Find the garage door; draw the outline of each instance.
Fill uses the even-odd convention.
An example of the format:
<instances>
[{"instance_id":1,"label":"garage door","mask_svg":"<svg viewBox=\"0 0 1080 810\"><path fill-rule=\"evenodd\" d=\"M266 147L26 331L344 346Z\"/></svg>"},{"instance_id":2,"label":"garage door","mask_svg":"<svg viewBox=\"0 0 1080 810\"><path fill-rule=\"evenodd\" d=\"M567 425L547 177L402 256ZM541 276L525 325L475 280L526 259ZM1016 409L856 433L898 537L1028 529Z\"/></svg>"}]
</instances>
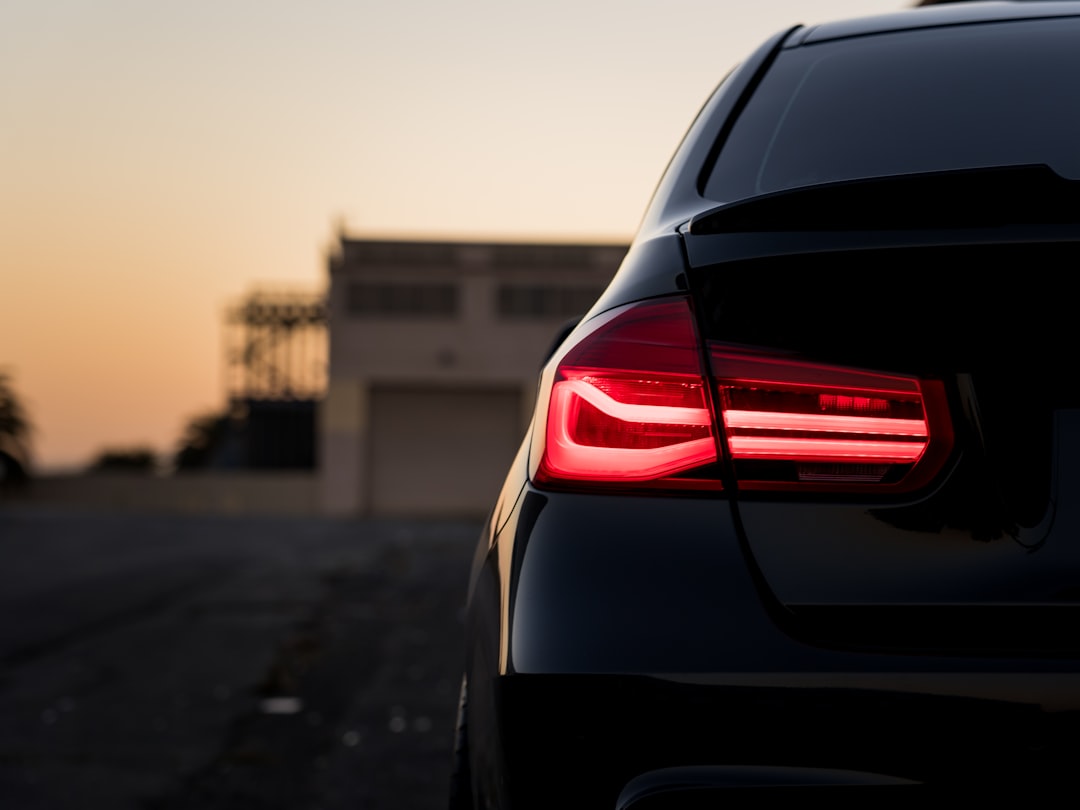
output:
<instances>
[{"instance_id":1,"label":"garage door","mask_svg":"<svg viewBox=\"0 0 1080 810\"><path fill-rule=\"evenodd\" d=\"M383 515L483 515L492 506L523 435L521 393L519 389L431 389L375 387L372 392L371 404L369 476L371 512Z\"/></svg>"}]
</instances>

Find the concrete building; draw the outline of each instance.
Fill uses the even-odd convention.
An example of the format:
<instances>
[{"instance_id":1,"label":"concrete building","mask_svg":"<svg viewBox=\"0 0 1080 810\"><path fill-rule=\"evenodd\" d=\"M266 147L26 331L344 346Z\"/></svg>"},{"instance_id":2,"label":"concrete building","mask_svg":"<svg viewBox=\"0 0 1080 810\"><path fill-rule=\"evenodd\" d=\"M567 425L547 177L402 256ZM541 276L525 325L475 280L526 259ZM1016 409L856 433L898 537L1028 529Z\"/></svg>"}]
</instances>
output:
<instances>
[{"instance_id":1,"label":"concrete building","mask_svg":"<svg viewBox=\"0 0 1080 810\"><path fill-rule=\"evenodd\" d=\"M489 508L531 416L539 367L555 335L569 319L580 317L598 297L625 255L626 245L483 243L342 239L329 263L328 311L330 338L329 380L320 420L320 474L324 510L339 514L479 515Z\"/></svg>"}]
</instances>

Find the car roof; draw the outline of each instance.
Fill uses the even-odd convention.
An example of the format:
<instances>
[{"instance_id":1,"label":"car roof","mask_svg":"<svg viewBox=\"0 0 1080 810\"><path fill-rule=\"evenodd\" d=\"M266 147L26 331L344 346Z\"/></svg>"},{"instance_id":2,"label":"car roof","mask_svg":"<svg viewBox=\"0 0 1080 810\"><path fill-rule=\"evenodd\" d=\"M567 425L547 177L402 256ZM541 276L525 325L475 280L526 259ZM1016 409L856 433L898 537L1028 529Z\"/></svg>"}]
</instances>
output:
<instances>
[{"instance_id":1,"label":"car roof","mask_svg":"<svg viewBox=\"0 0 1080 810\"><path fill-rule=\"evenodd\" d=\"M1042 2L961 2L913 8L881 15L830 22L803 29L788 40L787 47L864 35L974 23L1076 16L1080 16L1080 1L1043 0Z\"/></svg>"}]
</instances>

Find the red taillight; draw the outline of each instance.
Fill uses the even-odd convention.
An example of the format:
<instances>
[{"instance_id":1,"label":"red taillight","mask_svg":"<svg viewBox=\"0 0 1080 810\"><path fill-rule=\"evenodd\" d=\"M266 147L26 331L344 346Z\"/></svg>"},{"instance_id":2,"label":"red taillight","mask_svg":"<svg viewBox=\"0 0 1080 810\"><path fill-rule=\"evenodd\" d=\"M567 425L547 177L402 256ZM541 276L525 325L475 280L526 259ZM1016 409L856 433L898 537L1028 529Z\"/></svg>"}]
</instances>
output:
<instances>
[{"instance_id":1,"label":"red taillight","mask_svg":"<svg viewBox=\"0 0 1080 810\"><path fill-rule=\"evenodd\" d=\"M724 435L740 488L903 492L926 484L939 470L952 449L952 431L943 386L937 381L805 362L786 357L713 345L710 354L723 417Z\"/></svg>"},{"instance_id":2,"label":"red taillight","mask_svg":"<svg viewBox=\"0 0 1080 810\"><path fill-rule=\"evenodd\" d=\"M696 489L721 487L717 479L695 479L691 471L717 461L717 448L693 320L685 298L632 305L596 319L592 331L578 341L545 376L540 398L547 401L545 430L534 433L534 480L542 484L566 482Z\"/></svg>"},{"instance_id":3,"label":"red taillight","mask_svg":"<svg viewBox=\"0 0 1080 810\"><path fill-rule=\"evenodd\" d=\"M688 301L682 298L640 302L597 317L544 371L530 457L533 481L542 486L720 490L718 445L723 443L733 479L740 489L753 490L906 493L926 485L938 474L952 450L953 436L944 387L940 381L807 362L785 355L717 344L707 347L713 380L705 380L702 353ZM708 385L714 385L720 419L716 420ZM722 438L713 427L722 424Z\"/></svg>"}]
</instances>

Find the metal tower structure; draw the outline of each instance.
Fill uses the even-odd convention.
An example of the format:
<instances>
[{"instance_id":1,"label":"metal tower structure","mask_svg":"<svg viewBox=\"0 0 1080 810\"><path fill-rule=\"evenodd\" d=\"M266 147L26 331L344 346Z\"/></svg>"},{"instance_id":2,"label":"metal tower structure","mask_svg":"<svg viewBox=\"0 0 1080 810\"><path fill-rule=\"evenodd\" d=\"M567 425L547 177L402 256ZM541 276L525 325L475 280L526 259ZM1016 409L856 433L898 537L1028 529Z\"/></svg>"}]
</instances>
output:
<instances>
[{"instance_id":1,"label":"metal tower structure","mask_svg":"<svg viewBox=\"0 0 1080 810\"><path fill-rule=\"evenodd\" d=\"M327 385L328 344L326 300L322 293L258 290L226 311L226 392L232 405L268 400L279 401L316 400L323 398Z\"/></svg>"}]
</instances>

